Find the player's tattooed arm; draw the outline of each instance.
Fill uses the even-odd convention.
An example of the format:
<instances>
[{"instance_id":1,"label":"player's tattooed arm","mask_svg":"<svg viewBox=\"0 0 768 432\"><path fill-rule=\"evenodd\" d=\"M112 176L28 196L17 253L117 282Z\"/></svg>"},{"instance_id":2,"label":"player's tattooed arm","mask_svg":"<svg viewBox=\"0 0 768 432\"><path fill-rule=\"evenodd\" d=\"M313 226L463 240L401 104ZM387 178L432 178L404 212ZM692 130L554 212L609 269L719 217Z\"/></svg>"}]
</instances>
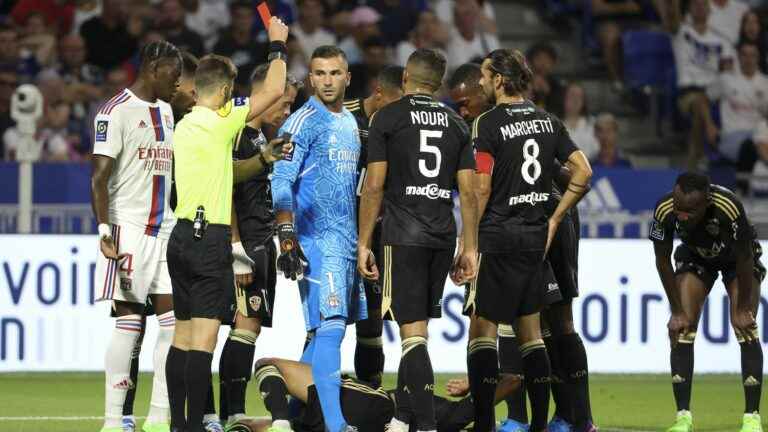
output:
<instances>
[{"instance_id":1,"label":"player's tattooed arm","mask_svg":"<svg viewBox=\"0 0 768 432\"><path fill-rule=\"evenodd\" d=\"M571 177L567 187L563 193L562 198L560 202L549 220L548 236L546 246L546 251L548 251L555 234L560 223L569 210L575 206L588 189L592 174L592 170L588 160L582 151L576 150L570 153L567 160L567 165L571 172Z\"/></svg>"},{"instance_id":2,"label":"player's tattooed arm","mask_svg":"<svg viewBox=\"0 0 768 432\"><path fill-rule=\"evenodd\" d=\"M386 181L388 164L386 161L369 163L367 167L366 176L361 195L358 226L359 230L357 257L358 269L362 276L370 280L378 280L379 274L371 249L371 241L376 221L380 213L384 192L384 186Z\"/></svg>"}]
</instances>

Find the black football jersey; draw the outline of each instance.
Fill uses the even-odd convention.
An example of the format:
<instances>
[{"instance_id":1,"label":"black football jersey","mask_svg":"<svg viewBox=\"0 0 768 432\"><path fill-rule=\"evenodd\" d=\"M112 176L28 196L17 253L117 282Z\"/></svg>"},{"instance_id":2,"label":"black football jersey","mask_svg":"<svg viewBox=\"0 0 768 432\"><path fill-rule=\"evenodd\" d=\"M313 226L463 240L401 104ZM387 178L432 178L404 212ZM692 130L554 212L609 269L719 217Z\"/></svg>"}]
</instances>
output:
<instances>
[{"instance_id":1,"label":"black football jersey","mask_svg":"<svg viewBox=\"0 0 768 432\"><path fill-rule=\"evenodd\" d=\"M544 250L546 241L548 215L547 204L551 198L553 176L559 167L555 163L555 158L564 164L573 151L577 150L566 129L560 120L528 101L514 104L500 104L478 117L473 124L472 135L478 162L478 171L491 173L491 194L484 213L480 220L479 247L481 252L509 252L527 250Z\"/></svg>"},{"instance_id":2,"label":"black football jersey","mask_svg":"<svg viewBox=\"0 0 768 432\"><path fill-rule=\"evenodd\" d=\"M244 242L263 243L274 235L274 215L272 201L271 187L269 177L273 168L269 166L265 171L250 179L235 185L234 190L234 204L238 220L238 226L241 238ZM262 131L246 126L242 131L237 142L237 146L233 150L233 160L243 160L257 155L268 142Z\"/></svg>"},{"instance_id":3,"label":"black football jersey","mask_svg":"<svg viewBox=\"0 0 768 432\"><path fill-rule=\"evenodd\" d=\"M370 119L364 108L364 99L359 98L344 102L344 107L352 113L357 123L361 145L359 159L357 168L358 178L358 185L356 193L357 199L357 204L359 209L359 201L365 176L365 171L367 164L367 143L369 131L369 125Z\"/></svg>"},{"instance_id":4,"label":"black football jersey","mask_svg":"<svg viewBox=\"0 0 768 432\"><path fill-rule=\"evenodd\" d=\"M383 244L388 245L418 246L439 249L454 248L456 239L456 227L452 211L453 207L452 192L457 187L457 170L474 169L473 151L467 126L458 114L427 95L412 94L388 105L375 114L372 120L368 141L368 163L388 161L388 171L385 186L383 226Z\"/></svg>"},{"instance_id":5,"label":"black football jersey","mask_svg":"<svg viewBox=\"0 0 768 432\"><path fill-rule=\"evenodd\" d=\"M671 244L676 236L695 253L704 260L716 265L732 264L736 261L736 245L738 241L746 238L750 240L756 239L756 231L747 218L742 204L730 190L717 185L711 185L711 203L707 209L704 219L696 227L685 229L678 221L675 215L672 192L665 194L658 202L654 211L654 216L649 234L649 239L655 242L666 242Z\"/></svg>"}]
</instances>

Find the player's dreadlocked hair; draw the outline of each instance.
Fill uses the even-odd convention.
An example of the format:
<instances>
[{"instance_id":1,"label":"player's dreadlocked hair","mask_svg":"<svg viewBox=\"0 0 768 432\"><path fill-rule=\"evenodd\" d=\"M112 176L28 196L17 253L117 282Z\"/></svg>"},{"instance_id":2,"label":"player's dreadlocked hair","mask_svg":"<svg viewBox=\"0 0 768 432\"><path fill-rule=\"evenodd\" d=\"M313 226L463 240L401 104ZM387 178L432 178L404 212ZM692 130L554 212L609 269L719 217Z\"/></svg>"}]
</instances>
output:
<instances>
[{"instance_id":1,"label":"player's dreadlocked hair","mask_svg":"<svg viewBox=\"0 0 768 432\"><path fill-rule=\"evenodd\" d=\"M697 191L708 195L710 191L710 180L707 175L691 172L686 172L680 175L679 175L676 181L676 186L680 187L681 191L685 194Z\"/></svg>"},{"instance_id":2,"label":"player's dreadlocked hair","mask_svg":"<svg viewBox=\"0 0 768 432\"><path fill-rule=\"evenodd\" d=\"M140 52L140 61L141 67L145 67L154 62L166 59L177 59L181 62L183 62L183 58L179 49L174 45L164 40L156 41L145 45Z\"/></svg>"},{"instance_id":3,"label":"player's dreadlocked hair","mask_svg":"<svg viewBox=\"0 0 768 432\"><path fill-rule=\"evenodd\" d=\"M448 89L453 90L458 88L463 85L468 87L479 84L479 82L482 77L481 67L475 63L465 63L458 67L451 76L448 81Z\"/></svg>"},{"instance_id":4,"label":"player's dreadlocked hair","mask_svg":"<svg viewBox=\"0 0 768 432\"><path fill-rule=\"evenodd\" d=\"M511 96L521 95L528 89L533 77L533 73L528 64L523 54L519 50L503 49L498 49L491 52L486 58L490 60L489 68L493 72L502 76L504 80L504 91L506 95Z\"/></svg>"},{"instance_id":5,"label":"player's dreadlocked hair","mask_svg":"<svg viewBox=\"0 0 768 432\"><path fill-rule=\"evenodd\" d=\"M408 72L409 79L421 85L427 86L435 91L440 88L446 69L446 58L438 51L430 49L421 48L413 52L409 57L406 64L406 69Z\"/></svg>"},{"instance_id":6,"label":"player's dreadlocked hair","mask_svg":"<svg viewBox=\"0 0 768 432\"><path fill-rule=\"evenodd\" d=\"M183 65L183 69L182 73L184 77L194 77L195 74L198 67L199 61L197 57L190 53L186 51L182 51L181 53Z\"/></svg>"},{"instance_id":7,"label":"player's dreadlocked hair","mask_svg":"<svg viewBox=\"0 0 768 432\"><path fill-rule=\"evenodd\" d=\"M390 90L400 90L402 87L402 81L404 68L400 66L388 65L383 68L379 73L377 77L378 83L383 89Z\"/></svg>"}]
</instances>

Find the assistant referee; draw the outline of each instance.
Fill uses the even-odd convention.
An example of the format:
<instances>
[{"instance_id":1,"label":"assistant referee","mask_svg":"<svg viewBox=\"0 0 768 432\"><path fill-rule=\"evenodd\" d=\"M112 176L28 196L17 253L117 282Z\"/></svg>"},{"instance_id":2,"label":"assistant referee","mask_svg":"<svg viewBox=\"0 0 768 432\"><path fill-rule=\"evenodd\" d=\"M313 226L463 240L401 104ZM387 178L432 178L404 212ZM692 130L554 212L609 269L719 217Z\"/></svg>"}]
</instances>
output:
<instances>
[{"instance_id":1,"label":"assistant referee","mask_svg":"<svg viewBox=\"0 0 768 432\"><path fill-rule=\"evenodd\" d=\"M222 312L227 305L225 293L234 285L230 229L233 183L259 173L269 161L263 155L234 164L231 157L234 140L246 123L263 112L281 97L285 88L288 27L277 18L272 18L268 30L270 42L270 66L264 85L249 98L231 98L237 69L229 58L213 55L201 59L195 77L197 103L176 127L174 138L175 176L178 194L176 213L178 221L168 242L167 260L172 283L176 324L173 342L167 358L166 371L172 419L172 430L203 432L203 414L211 378L211 363ZM185 398L187 405L187 416L185 420Z\"/></svg>"}]
</instances>

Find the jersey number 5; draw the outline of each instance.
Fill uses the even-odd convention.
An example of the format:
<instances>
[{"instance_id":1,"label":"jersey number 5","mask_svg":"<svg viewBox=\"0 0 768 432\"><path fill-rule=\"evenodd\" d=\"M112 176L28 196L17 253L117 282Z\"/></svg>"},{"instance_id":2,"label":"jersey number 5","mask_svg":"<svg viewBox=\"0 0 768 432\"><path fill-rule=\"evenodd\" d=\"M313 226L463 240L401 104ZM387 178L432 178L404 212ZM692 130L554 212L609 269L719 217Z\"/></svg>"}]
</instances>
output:
<instances>
[{"instance_id":1,"label":"jersey number 5","mask_svg":"<svg viewBox=\"0 0 768 432\"><path fill-rule=\"evenodd\" d=\"M426 159L419 159L419 172L426 177L431 178L437 177L439 175L441 163L441 152L438 146L428 144L428 138L435 138L440 139L443 135L443 131L437 130L420 130L420 152L425 153L430 153L434 155L436 160L435 167L432 169L427 168L427 164Z\"/></svg>"},{"instance_id":2,"label":"jersey number 5","mask_svg":"<svg viewBox=\"0 0 768 432\"><path fill-rule=\"evenodd\" d=\"M533 139L527 139L522 148L523 158L523 163L521 167L521 173L524 180L530 185L534 185L540 176L542 169L541 165L537 158L540 152L539 144Z\"/></svg>"}]
</instances>

